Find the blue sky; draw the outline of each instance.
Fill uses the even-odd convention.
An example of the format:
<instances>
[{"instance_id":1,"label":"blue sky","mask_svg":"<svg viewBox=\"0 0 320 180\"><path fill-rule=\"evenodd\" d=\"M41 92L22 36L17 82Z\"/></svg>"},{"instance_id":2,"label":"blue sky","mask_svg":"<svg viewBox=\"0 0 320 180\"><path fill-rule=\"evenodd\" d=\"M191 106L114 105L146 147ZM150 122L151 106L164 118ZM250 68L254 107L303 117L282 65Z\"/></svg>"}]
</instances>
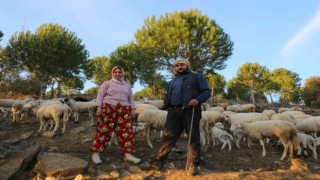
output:
<instances>
[{"instance_id":1,"label":"blue sky","mask_svg":"<svg viewBox=\"0 0 320 180\"><path fill-rule=\"evenodd\" d=\"M6 46L9 38L16 32L26 30L33 32L41 25L47 23L57 23L65 27L70 31L76 33L78 38L82 39L87 49L90 53L90 58L97 56L107 56L119 46L123 45L134 39L134 33L144 25L144 21L147 17L163 15L167 12L182 11L197 9L221 26L234 43L233 56L226 62L227 67L219 72L228 80L235 76L239 67L247 62L256 62L272 70L279 68L285 68L291 71L298 73L304 85L306 79L312 76L320 76L320 1L316 0L300 1L283 0L279 1L274 0L264 1L248 0L244 1L218 0L174 0L81 0L9 0L1 3L0 10L0 29L4 34L4 39L0 42L2 47ZM133 92L143 89L142 85L134 84ZM84 89L88 89L95 84L87 82Z\"/></svg>"}]
</instances>

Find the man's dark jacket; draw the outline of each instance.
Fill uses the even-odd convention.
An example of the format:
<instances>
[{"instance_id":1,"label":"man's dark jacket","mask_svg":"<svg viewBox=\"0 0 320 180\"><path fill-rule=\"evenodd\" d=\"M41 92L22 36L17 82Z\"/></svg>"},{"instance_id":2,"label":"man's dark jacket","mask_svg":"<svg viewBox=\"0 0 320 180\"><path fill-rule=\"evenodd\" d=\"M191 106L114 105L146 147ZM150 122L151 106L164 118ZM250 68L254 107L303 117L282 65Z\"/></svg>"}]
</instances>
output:
<instances>
[{"instance_id":1,"label":"man's dark jacket","mask_svg":"<svg viewBox=\"0 0 320 180\"><path fill-rule=\"evenodd\" d=\"M203 103L209 99L211 94L209 86L207 82L201 74L192 72L191 71L187 71L187 72L181 75L182 74L177 74L177 76L183 76L182 90L183 100L183 107L186 108L190 108L188 105L191 99L195 99L199 102L197 106L200 107L202 103ZM172 84L175 78L170 82L168 89L167 88L167 93L165 97L163 109L167 109L170 105L170 100Z\"/></svg>"}]
</instances>

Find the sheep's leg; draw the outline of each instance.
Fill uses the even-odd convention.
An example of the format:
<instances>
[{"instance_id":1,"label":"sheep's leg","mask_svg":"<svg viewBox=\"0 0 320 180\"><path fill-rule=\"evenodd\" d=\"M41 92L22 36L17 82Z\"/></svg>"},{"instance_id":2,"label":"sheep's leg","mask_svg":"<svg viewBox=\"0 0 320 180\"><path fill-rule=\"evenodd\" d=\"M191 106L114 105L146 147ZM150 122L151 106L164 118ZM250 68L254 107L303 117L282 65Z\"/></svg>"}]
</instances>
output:
<instances>
[{"instance_id":1,"label":"sheep's leg","mask_svg":"<svg viewBox=\"0 0 320 180\"><path fill-rule=\"evenodd\" d=\"M151 149L152 147L153 149L153 146L150 140L150 126L149 124L146 128L146 139L147 143Z\"/></svg>"},{"instance_id":2,"label":"sheep's leg","mask_svg":"<svg viewBox=\"0 0 320 180\"><path fill-rule=\"evenodd\" d=\"M221 148L221 150L223 150L227 144L226 140L224 139L220 139L220 140L223 144Z\"/></svg>"},{"instance_id":3,"label":"sheep's leg","mask_svg":"<svg viewBox=\"0 0 320 180\"><path fill-rule=\"evenodd\" d=\"M300 157L302 149L300 145L299 147L298 145L297 156Z\"/></svg>"},{"instance_id":4,"label":"sheep's leg","mask_svg":"<svg viewBox=\"0 0 320 180\"><path fill-rule=\"evenodd\" d=\"M311 149L313 153L313 158L316 159L317 159L317 155L316 148L315 144L311 145L310 143L308 146L310 150Z\"/></svg>"},{"instance_id":5,"label":"sheep's leg","mask_svg":"<svg viewBox=\"0 0 320 180\"><path fill-rule=\"evenodd\" d=\"M64 120L63 122L62 125L63 123L62 133L65 133L66 131L66 122Z\"/></svg>"},{"instance_id":6,"label":"sheep's leg","mask_svg":"<svg viewBox=\"0 0 320 180\"><path fill-rule=\"evenodd\" d=\"M280 140L284 147L284 150L282 156L280 160L283 160L286 156L288 152L288 149L289 145L287 141L287 143L283 142L285 141L281 139ZM290 151L290 155L291 157L291 153ZM292 151L293 153L293 148Z\"/></svg>"},{"instance_id":7,"label":"sheep's leg","mask_svg":"<svg viewBox=\"0 0 320 180\"><path fill-rule=\"evenodd\" d=\"M58 131L59 124L60 122L58 121L60 121L58 117L57 120L55 117L54 119L55 123L55 127L53 131L53 133L56 133L57 129Z\"/></svg>"},{"instance_id":8,"label":"sheep's leg","mask_svg":"<svg viewBox=\"0 0 320 180\"><path fill-rule=\"evenodd\" d=\"M41 132L44 124L42 123L44 123L42 119L40 119L40 127L38 131L39 132Z\"/></svg>"},{"instance_id":9,"label":"sheep's leg","mask_svg":"<svg viewBox=\"0 0 320 180\"><path fill-rule=\"evenodd\" d=\"M252 144L253 145L252 141L250 137L247 137L248 148L249 147L250 149Z\"/></svg>"},{"instance_id":10,"label":"sheep's leg","mask_svg":"<svg viewBox=\"0 0 320 180\"><path fill-rule=\"evenodd\" d=\"M228 151L231 151L231 143L229 139L227 142L228 144L228 148L229 146Z\"/></svg>"},{"instance_id":11,"label":"sheep's leg","mask_svg":"<svg viewBox=\"0 0 320 180\"><path fill-rule=\"evenodd\" d=\"M259 141L263 149L262 154L263 158L264 157L266 156L265 143L264 139L260 139Z\"/></svg>"}]
</instances>

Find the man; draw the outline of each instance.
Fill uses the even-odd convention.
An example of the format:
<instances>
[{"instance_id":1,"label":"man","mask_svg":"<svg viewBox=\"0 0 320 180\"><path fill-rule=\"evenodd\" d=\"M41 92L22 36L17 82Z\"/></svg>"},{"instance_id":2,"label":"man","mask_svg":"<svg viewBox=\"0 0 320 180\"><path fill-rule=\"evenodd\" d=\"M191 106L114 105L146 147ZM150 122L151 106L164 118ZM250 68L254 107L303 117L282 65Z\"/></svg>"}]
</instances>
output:
<instances>
[{"instance_id":1,"label":"man","mask_svg":"<svg viewBox=\"0 0 320 180\"><path fill-rule=\"evenodd\" d=\"M160 147L153 162L153 167L161 169L164 167L164 162L167 158L168 155L183 131L184 129L190 138L191 121L193 117L193 121L189 150L189 161L193 167L192 171L192 175L196 175L199 173L200 151L201 150L199 125L201 117L201 104L209 99L210 95L210 89L208 84L201 74L192 72L190 69L190 64L188 60L182 59L175 61L173 64L176 72L175 76L169 85L162 109L168 110L168 112L164 129L163 137L161 141Z\"/></svg>"}]
</instances>

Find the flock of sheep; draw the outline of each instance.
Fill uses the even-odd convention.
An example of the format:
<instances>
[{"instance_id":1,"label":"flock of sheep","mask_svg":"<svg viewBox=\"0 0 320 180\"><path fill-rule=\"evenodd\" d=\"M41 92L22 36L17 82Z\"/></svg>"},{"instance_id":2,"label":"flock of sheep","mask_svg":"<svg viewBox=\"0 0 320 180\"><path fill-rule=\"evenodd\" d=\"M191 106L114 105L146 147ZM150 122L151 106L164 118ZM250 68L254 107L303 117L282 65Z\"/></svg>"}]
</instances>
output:
<instances>
[{"instance_id":1,"label":"flock of sheep","mask_svg":"<svg viewBox=\"0 0 320 180\"><path fill-rule=\"evenodd\" d=\"M213 147L222 143L221 149L223 150L227 145L229 152L232 148L231 142L234 141L235 146L240 150L240 143L245 139L249 148L253 145L253 140L258 140L262 147L262 156L266 156L265 142L271 139L275 139L283 145L283 153L280 159L284 160L289 152L289 159L293 158L293 151L297 149L297 154L301 156L302 150L306 157L308 148L313 152L313 158L317 160L317 147L320 143L320 138L316 137L320 129L320 116L314 116L305 114L300 107L286 108L281 108L276 111L267 109L260 113L255 111L255 104L232 105L225 107L211 107L207 104L204 105L200 122L200 132L202 145L208 145L212 143ZM11 111L13 123L21 121L32 113L36 116L40 123L39 133L46 131L47 123L51 121L51 128L55 134L59 128L59 123L63 124L62 132L65 133L67 123L72 114L75 122L79 121L79 114L86 111L93 123L96 109L96 105L94 100L87 102L82 102L64 98L59 98L48 100L36 100L32 98L28 98L23 100L0 99L0 109L4 116L8 116ZM137 124L133 127L137 131L143 130L148 146L154 148L150 137L151 129L163 130L167 112L160 109L163 104L163 100L150 100L143 98L139 101L135 102Z\"/></svg>"}]
</instances>

